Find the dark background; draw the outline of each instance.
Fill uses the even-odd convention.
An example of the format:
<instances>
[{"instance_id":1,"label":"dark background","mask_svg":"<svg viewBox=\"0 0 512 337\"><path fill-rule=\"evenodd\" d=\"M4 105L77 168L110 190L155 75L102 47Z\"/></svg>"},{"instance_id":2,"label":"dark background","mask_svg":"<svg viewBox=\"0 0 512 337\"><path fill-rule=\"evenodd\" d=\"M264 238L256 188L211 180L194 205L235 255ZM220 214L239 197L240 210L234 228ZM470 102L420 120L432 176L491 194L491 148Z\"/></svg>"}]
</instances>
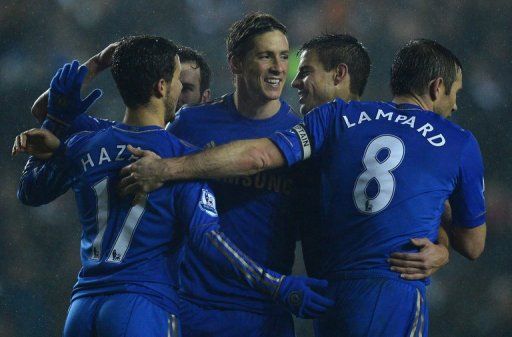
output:
<instances>
[{"instance_id":1,"label":"dark background","mask_svg":"<svg viewBox=\"0 0 512 337\"><path fill-rule=\"evenodd\" d=\"M74 59L84 61L111 42L130 34L150 34L159 35L204 51L214 73L212 86L215 97L231 91L232 86L225 55L224 39L229 25L248 11L261 10L273 14L289 27L289 40L293 53L306 40L322 32L348 32L360 39L367 47L374 64L363 100L390 99L388 83L389 70L395 51L409 39L423 37L435 39L452 50L463 62L464 88L459 97L455 121L475 134L480 143L486 166L486 194L488 210L488 237L486 251L477 262L469 262L452 253L450 264L435 275L429 290L431 336L512 336L512 258L511 163L510 126L512 61L511 32L512 2L505 0L390 1L305 1L277 0L244 1L236 0L136 1L62 0L56 1L0 0L0 169L4 184L0 190L0 336L60 336L67 309L70 292L80 265L79 256L80 229L72 195L68 194L47 206L36 208L23 207L15 197L17 183L25 158L10 159L10 151L14 137L23 130L37 126L29 113L33 100L48 87L51 76L62 63ZM104 96L90 112L96 116L120 119L124 107L108 71L93 85L104 89ZM310 322L299 320L297 336L311 336ZM297 107L296 92L287 86L283 96L292 106ZM290 80L295 74L297 60L290 60ZM299 262L296 270L302 270Z\"/></svg>"}]
</instances>

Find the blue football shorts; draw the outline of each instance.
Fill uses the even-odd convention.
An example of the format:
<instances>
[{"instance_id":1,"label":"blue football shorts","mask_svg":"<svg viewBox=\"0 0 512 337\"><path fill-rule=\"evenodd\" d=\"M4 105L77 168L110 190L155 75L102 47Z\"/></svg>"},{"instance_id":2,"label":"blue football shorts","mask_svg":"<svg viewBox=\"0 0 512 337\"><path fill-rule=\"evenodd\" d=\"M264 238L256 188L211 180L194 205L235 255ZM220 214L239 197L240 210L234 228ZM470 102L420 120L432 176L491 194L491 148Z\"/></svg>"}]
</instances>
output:
<instances>
[{"instance_id":1,"label":"blue football shorts","mask_svg":"<svg viewBox=\"0 0 512 337\"><path fill-rule=\"evenodd\" d=\"M176 313L169 313L143 295L130 293L120 293L116 294L81 297L73 300L70 306L64 328L64 337L142 337L181 337L180 328L180 322Z\"/></svg>"},{"instance_id":2,"label":"blue football shorts","mask_svg":"<svg viewBox=\"0 0 512 337\"><path fill-rule=\"evenodd\" d=\"M293 321L292 315L287 313L268 315L239 310L230 310L205 308L192 302L182 298L180 301L180 319L182 323L182 331L183 337L266 337L270 336L275 337L295 337Z\"/></svg>"},{"instance_id":3,"label":"blue football shorts","mask_svg":"<svg viewBox=\"0 0 512 337\"><path fill-rule=\"evenodd\" d=\"M425 287L423 283L395 279L381 278L369 278L367 279L354 279L330 281L326 295L336 300L336 306L324 316L314 322L315 333L316 337L406 337L428 337L428 312L425 297Z\"/></svg>"}]
</instances>

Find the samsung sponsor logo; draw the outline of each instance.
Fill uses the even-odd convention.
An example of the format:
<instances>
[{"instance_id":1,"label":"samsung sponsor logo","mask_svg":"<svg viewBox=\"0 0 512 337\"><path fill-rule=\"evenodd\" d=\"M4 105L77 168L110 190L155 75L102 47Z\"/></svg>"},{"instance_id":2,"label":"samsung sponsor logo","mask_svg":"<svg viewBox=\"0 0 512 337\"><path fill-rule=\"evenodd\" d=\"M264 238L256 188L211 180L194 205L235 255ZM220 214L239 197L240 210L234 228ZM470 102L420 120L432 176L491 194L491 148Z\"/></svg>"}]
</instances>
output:
<instances>
[{"instance_id":1,"label":"samsung sponsor logo","mask_svg":"<svg viewBox=\"0 0 512 337\"><path fill-rule=\"evenodd\" d=\"M285 195L291 195L294 188L294 180L286 174L269 171L270 172L261 172L252 176L232 177L219 179L215 179L220 182L261 190L265 190Z\"/></svg>"}]
</instances>

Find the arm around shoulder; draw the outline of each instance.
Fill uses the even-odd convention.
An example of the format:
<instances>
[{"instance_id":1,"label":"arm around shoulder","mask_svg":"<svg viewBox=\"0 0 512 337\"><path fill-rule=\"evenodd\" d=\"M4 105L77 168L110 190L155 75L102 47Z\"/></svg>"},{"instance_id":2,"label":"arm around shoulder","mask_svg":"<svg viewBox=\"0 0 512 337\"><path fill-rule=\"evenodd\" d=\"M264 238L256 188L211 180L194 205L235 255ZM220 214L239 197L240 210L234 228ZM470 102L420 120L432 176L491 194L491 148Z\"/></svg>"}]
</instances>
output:
<instances>
[{"instance_id":1,"label":"arm around shoulder","mask_svg":"<svg viewBox=\"0 0 512 337\"><path fill-rule=\"evenodd\" d=\"M237 141L200 152L196 154L179 158L166 159L162 160L165 164L163 180L172 180L195 179L199 178L206 179L255 174L262 171L282 166L286 164L283 156L275 144L269 138L262 138L258 139Z\"/></svg>"}]
</instances>

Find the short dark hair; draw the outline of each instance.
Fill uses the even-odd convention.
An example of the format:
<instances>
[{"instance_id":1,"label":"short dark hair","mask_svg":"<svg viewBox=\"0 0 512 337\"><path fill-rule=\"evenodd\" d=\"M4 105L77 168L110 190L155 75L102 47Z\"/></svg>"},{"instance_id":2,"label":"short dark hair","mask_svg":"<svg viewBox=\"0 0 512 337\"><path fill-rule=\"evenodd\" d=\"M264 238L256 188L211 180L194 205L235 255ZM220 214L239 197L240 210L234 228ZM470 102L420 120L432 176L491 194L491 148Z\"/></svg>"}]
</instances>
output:
<instances>
[{"instance_id":1,"label":"short dark hair","mask_svg":"<svg viewBox=\"0 0 512 337\"><path fill-rule=\"evenodd\" d=\"M187 62L195 62L200 71L200 89L201 95L205 90L210 88L211 76L211 70L204 57L200 52L189 47L184 46L180 46L179 49L178 54L182 63Z\"/></svg>"},{"instance_id":2,"label":"short dark hair","mask_svg":"<svg viewBox=\"0 0 512 337\"><path fill-rule=\"evenodd\" d=\"M339 64L343 63L347 65L350 76L350 92L362 97L371 69L371 60L365 47L354 37L348 34L323 34L310 40L302 45L298 52L298 55L304 51L312 50L316 51L320 62L326 71L330 71L336 68Z\"/></svg>"},{"instance_id":3,"label":"short dark hair","mask_svg":"<svg viewBox=\"0 0 512 337\"><path fill-rule=\"evenodd\" d=\"M396 53L391 69L391 79L390 84L393 95L395 96L407 94L424 94L428 89L429 82L439 77L443 78L446 89L446 94L450 93L452 85L456 78L457 68L462 69L461 61L449 50L437 42L429 39L417 39L409 42Z\"/></svg>"},{"instance_id":4,"label":"short dark hair","mask_svg":"<svg viewBox=\"0 0 512 337\"><path fill-rule=\"evenodd\" d=\"M252 48L251 44L255 36L275 30L280 30L285 36L287 33L287 28L270 14L255 12L257 13L252 13L245 16L240 20L236 21L230 28L226 39L226 43L228 58L234 57L243 57Z\"/></svg>"},{"instance_id":5,"label":"short dark hair","mask_svg":"<svg viewBox=\"0 0 512 337\"><path fill-rule=\"evenodd\" d=\"M178 48L173 42L161 37L149 36L130 36L122 39L112 56L112 64L111 71L116 84L126 106L132 108L146 104L152 95L152 89L156 82L163 78L165 81L171 81L175 68L174 56L178 53Z\"/></svg>"}]
</instances>

